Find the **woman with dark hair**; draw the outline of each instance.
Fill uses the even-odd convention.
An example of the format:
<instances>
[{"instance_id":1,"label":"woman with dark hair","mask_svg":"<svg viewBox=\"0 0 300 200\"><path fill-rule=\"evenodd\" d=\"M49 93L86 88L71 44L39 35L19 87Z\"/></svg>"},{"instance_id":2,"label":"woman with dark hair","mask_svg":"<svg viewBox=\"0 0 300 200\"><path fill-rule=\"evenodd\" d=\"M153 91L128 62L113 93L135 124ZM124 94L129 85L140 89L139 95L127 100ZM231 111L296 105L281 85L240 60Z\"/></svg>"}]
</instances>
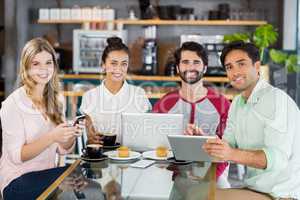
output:
<instances>
[{"instance_id":1,"label":"woman with dark hair","mask_svg":"<svg viewBox=\"0 0 300 200\"><path fill-rule=\"evenodd\" d=\"M117 136L117 141L120 140L119 134L120 114L124 112L130 113L145 112L151 110L151 104L146 96L145 91L141 88L127 83L126 79L129 63L129 48L124 44L120 38L116 37L107 38L107 45L102 55L102 66L106 74L105 78L99 86L86 92L83 97L80 111L88 115L86 122L87 124L88 143L101 143L101 136L105 130Z\"/></svg>"}]
</instances>

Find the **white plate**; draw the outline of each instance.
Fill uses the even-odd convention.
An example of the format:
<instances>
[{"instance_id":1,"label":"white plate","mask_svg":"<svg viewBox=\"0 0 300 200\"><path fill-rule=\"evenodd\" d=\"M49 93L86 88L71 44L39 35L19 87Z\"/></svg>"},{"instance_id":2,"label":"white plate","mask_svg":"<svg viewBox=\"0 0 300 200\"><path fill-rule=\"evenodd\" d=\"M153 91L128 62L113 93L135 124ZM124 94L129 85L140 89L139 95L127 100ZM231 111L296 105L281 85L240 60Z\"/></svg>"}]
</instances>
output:
<instances>
[{"instance_id":1,"label":"white plate","mask_svg":"<svg viewBox=\"0 0 300 200\"><path fill-rule=\"evenodd\" d=\"M129 153L129 157L120 157L118 156L118 152L116 151L107 151L109 152L105 152L104 155L107 155L110 159L122 161L125 160L137 159L137 158L141 157L141 154L139 152L131 151Z\"/></svg>"},{"instance_id":2,"label":"white plate","mask_svg":"<svg viewBox=\"0 0 300 200\"><path fill-rule=\"evenodd\" d=\"M147 151L142 154L143 156L143 158L151 159L156 160L166 160L171 157L173 157L173 155L172 151L168 151L168 153L166 157L159 157L156 155L156 151L154 150L152 151Z\"/></svg>"}]
</instances>

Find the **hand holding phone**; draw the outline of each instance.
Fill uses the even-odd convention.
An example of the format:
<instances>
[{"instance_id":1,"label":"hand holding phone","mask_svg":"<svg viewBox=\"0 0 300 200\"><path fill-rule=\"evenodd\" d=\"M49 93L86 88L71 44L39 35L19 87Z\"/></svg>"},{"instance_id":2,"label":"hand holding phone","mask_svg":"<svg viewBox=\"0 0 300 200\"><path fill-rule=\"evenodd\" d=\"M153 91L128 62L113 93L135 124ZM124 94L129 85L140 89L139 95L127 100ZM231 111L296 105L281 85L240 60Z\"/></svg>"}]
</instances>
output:
<instances>
[{"instance_id":1,"label":"hand holding phone","mask_svg":"<svg viewBox=\"0 0 300 200\"><path fill-rule=\"evenodd\" d=\"M77 135L77 137L82 135L83 127L84 129L84 124L82 124L83 121L86 117L86 115L79 115L81 116L77 116L74 121L73 124L73 126L76 126L80 129L82 129L78 131L77 134L75 134L76 137Z\"/></svg>"},{"instance_id":2,"label":"hand holding phone","mask_svg":"<svg viewBox=\"0 0 300 200\"><path fill-rule=\"evenodd\" d=\"M86 115L79 115L81 116L77 116L74 121L73 126L77 126L75 125L78 124L86 118Z\"/></svg>"}]
</instances>

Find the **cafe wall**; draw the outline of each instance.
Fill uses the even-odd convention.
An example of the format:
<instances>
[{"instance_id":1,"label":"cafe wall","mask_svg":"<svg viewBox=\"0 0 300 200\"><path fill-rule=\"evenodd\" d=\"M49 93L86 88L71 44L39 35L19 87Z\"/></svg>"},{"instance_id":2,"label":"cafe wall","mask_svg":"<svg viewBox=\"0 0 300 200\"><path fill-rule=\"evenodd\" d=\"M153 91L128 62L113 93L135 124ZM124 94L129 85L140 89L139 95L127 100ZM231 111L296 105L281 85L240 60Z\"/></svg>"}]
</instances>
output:
<instances>
[{"instance_id":1,"label":"cafe wall","mask_svg":"<svg viewBox=\"0 0 300 200\"><path fill-rule=\"evenodd\" d=\"M100 1L96 0L70 0L54 1L50 0L46 1L34 0L5 0L5 7L6 41L4 67L4 71L6 83L6 95L8 95L16 85L16 79L18 68L18 61L21 49L24 45L26 41L34 37L41 36L47 34L51 36L61 44L67 44L72 46L72 29L80 29L80 25L64 24L59 25L51 24L36 24L38 8L46 8L65 7L70 8L75 5L83 6L95 6L97 5L104 6L108 5L116 10L117 18L127 18L129 10L133 9L137 17L140 16L138 0L104 0ZM184 7L189 7L194 8L194 13L197 18L202 19L207 19L209 10L217 9L219 3L229 3L232 9L236 10L242 19L244 11L251 10L264 13L259 17L265 17L268 22L274 24L281 33L282 15L282 0L266 0L262 1L258 0L200 0L188 0L184 1L178 0L161 0L159 5L173 5L178 4ZM198 34L209 35L224 34L238 32L245 32L253 30L255 27L237 26L158 26L157 35L159 42L166 43L171 43L175 45L179 45L179 38L181 34ZM131 43L144 34L142 26L127 26L126 29L130 32L128 40ZM281 48L281 41L277 45Z\"/></svg>"},{"instance_id":2,"label":"cafe wall","mask_svg":"<svg viewBox=\"0 0 300 200\"><path fill-rule=\"evenodd\" d=\"M280 24L281 20L279 15L282 11L281 0L267 0L263 1L257 0L252 1L246 0L192 0L161 0L158 5L180 5L184 7L194 8L194 12L196 17L204 19L207 19L209 10L216 10L219 3L229 3L232 9L234 9L238 12L243 12L248 10L248 8L259 12L266 17L266 20L281 29ZM234 26L223 27L209 26L200 26L158 26L158 39L166 41L179 41L178 36L185 33L215 34L223 34L241 31L248 31L250 27ZM87 6L94 6L99 5L103 7L108 5L116 10L117 18L128 18L130 9L133 9L138 17L140 16L140 12L138 2L137 0L126 0L121 1L115 0L100 0L102 1L92 0L83 1L77 0L63 0L60 6L70 8L75 5L78 5L82 7ZM32 32L31 37L38 36L49 32L55 32L55 25L49 25L31 24ZM44 1L32 0L31 10L35 11L39 8L45 8L58 7L57 1L47 1L46 5ZM75 28L79 28L79 26L69 25L61 25L60 27L62 32L61 37L61 41L64 42L69 41L71 32ZM128 28L130 32L129 42L134 41L139 36L143 35L143 29L139 26L130 26ZM245 16L245 14L241 14L241 17Z\"/></svg>"}]
</instances>

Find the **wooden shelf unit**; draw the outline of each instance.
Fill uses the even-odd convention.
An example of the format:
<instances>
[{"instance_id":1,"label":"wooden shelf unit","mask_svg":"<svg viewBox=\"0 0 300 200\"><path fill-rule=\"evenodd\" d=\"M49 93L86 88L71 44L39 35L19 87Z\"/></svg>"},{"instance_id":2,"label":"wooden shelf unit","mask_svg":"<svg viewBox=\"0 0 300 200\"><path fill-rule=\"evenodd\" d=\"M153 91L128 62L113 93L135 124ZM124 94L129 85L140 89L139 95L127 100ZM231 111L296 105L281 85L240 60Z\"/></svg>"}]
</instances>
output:
<instances>
[{"instance_id":1,"label":"wooden shelf unit","mask_svg":"<svg viewBox=\"0 0 300 200\"><path fill-rule=\"evenodd\" d=\"M128 75L127 78L127 80L143 81L180 81L180 77L176 76L175 77L169 76L153 76L135 75ZM100 74L60 74L59 77L61 79L67 80L68 79L81 79L94 80L103 80L105 76ZM228 78L226 77L204 77L204 81L210 82L221 83L226 83L228 82Z\"/></svg>"},{"instance_id":2,"label":"wooden shelf unit","mask_svg":"<svg viewBox=\"0 0 300 200\"><path fill-rule=\"evenodd\" d=\"M83 96L84 92L82 91L63 91L63 95L66 97L79 97ZM166 93L154 93L150 94L146 94L149 99L159 99L163 97ZM233 92L229 92L224 94L223 94L226 98L232 100L236 94L232 93Z\"/></svg>"},{"instance_id":3,"label":"wooden shelf unit","mask_svg":"<svg viewBox=\"0 0 300 200\"><path fill-rule=\"evenodd\" d=\"M174 82L178 82L181 80L179 76L174 77L166 76L153 76L133 75L128 75L126 80L141 81L164 81L169 82L167 81ZM62 80L70 80L74 79L81 80L103 80L105 76L100 74L60 74L59 77ZM204 81L214 83L227 83L229 82L227 77L204 77ZM78 97L82 96L84 92L82 91L65 91L64 90L63 95L67 97ZM147 93L147 97L153 99L159 99L164 96L167 92L160 92L156 91L158 92L149 93L145 92ZM229 91L225 92L221 91L228 99L232 99L236 95L235 92L229 90Z\"/></svg>"},{"instance_id":4,"label":"wooden shelf unit","mask_svg":"<svg viewBox=\"0 0 300 200\"><path fill-rule=\"evenodd\" d=\"M103 20L38 20L39 25L40 24L76 24L93 23L91 22L100 23L105 23L109 22L118 24L119 23L126 25L180 25L202 26L257 26L267 24L267 22L266 21L254 20L162 20L158 19L148 20L127 20L119 19L117 20L109 20L111 21Z\"/></svg>"}]
</instances>

